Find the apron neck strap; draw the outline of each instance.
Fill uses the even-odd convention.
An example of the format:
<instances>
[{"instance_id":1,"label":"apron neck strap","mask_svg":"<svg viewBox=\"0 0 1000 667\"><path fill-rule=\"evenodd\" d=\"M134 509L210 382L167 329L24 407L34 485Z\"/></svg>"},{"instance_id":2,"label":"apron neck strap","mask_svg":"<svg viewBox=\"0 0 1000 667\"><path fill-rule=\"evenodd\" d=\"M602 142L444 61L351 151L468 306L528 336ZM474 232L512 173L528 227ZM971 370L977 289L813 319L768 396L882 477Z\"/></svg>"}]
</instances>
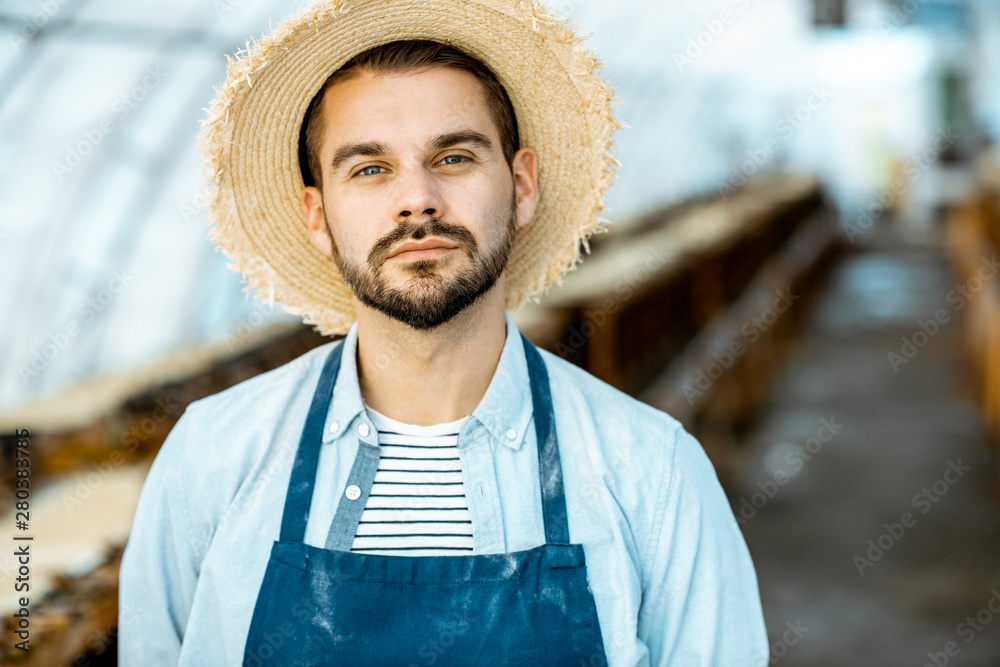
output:
<instances>
[{"instance_id":1,"label":"apron neck strap","mask_svg":"<svg viewBox=\"0 0 1000 667\"><path fill-rule=\"evenodd\" d=\"M539 464L540 486L542 495L543 517L547 544L569 544L568 522L560 459L555 428L555 418L547 369L540 353L534 345L522 333L523 342L530 380Z\"/></svg>"},{"instance_id":2,"label":"apron neck strap","mask_svg":"<svg viewBox=\"0 0 1000 667\"><path fill-rule=\"evenodd\" d=\"M534 345L522 334L530 381L536 438L546 544L569 544L569 531L560 459L555 428L555 418L547 369L540 353ZM313 397L300 440L287 491L280 532L281 542L303 542L311 504L323 433L342 356L344 344L341 340L329 354L325 362Z\"/></svg>"},{"instance_id":3,"label":"apron neck strap","mask_svg":"<svg viewBox=\"0 0 1000 667\"><path fill-rule=\"evenodd\" d=\"M283 542L303 542L313 495L313 488L321 449L323 432L344 347L342 339L329 354L324 364L311 404L299 443L286 496L279 539Z\"/></svg>"}]
</instances>

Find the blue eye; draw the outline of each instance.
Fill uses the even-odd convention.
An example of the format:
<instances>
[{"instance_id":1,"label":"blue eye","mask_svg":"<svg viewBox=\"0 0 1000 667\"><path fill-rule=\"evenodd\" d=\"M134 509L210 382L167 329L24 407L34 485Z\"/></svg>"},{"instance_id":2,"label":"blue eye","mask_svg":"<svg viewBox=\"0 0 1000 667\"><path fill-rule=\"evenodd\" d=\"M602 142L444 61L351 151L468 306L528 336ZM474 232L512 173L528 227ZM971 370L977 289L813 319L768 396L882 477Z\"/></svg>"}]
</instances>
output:
<instances>
[{"instance_id":1,"label":"blue eye","mask_svg":"<svg viewBox=\"0 0 1000 667\"><path fill-rule=\"evenodd\" d=\"M374 173L365 173L372 169L383 169L379 166L374 165L372 166L366 167L359 171L356 175L365 176L370 176L377 175Z\"/></svg>"},{"instance_id":2,"label":"blue eye","mask_svg":"<svg viewBox=\"0 0 1000 667\"><path fill-rule=\"evenodd\" d=\"M460 162L446 162L447 160L451 160L452 158L456 158L460 160L468 160L468 158L464 156L458 155L449 155L441 161L446 163L444 164L460 164Z\"/></svg>"}]
</instances>

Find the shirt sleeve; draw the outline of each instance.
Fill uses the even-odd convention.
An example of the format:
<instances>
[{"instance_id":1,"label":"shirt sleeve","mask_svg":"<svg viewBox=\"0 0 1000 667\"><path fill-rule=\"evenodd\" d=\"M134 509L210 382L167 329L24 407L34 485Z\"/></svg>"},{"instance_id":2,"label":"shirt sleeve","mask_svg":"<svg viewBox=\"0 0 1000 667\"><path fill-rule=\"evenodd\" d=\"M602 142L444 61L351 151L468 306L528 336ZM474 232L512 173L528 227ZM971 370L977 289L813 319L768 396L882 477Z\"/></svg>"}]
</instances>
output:
<instances>
[{"instance_id":1,"label":"shirt sleeve","mask_svg":"<svg viewBox=\"0 0 1000 667\"><path fill-rule=\"evenodd\" d=\"M733 665L762 667L768 664L769 649L755 571L749 552L711 462L696 439L679 426L675 435L672 459L663 455L665 469L659 477L659 492L653 518L653 530L643 561L643 597L639 614L638 637L649 647L652 667L666 667L670 665L729 667Z\"/></svg>"},{"instance_id":2,"label":"shirt sleeve","mask_svg":"<svg viewBox=\"0 0 1000 667\"><path fill-rule=\"evenodd\" d=\"M191 410L190 405L170 433L155 458L141 492L129 538L122 559L119 578L119 610L118 651L120 667L177 664L197 581L201 558L189 524L188 498L183 463L183 453L188 437Z\"/></svg>"}]
</instances>

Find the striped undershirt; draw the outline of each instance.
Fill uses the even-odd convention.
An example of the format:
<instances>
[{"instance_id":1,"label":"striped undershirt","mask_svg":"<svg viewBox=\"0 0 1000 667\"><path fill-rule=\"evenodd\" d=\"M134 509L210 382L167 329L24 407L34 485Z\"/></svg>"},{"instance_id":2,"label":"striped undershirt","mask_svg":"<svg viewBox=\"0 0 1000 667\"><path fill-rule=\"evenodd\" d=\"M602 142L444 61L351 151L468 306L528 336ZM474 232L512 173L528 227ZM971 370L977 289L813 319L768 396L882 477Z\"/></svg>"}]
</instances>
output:
<instances>
[{"instance_id":1,"label":"striped undershirt","mask_svg":"<svg viewBox=\"0 0 1000 667\"><path fill-rule=\"evenodd\" d=\"M457 443L460 428L468 417L452 422L428 426L408 424L391 419L366 406L369 417L377 429L380 448L380 458L373 485L352 544L351 551L392 555L429 556L470 554L473 550L473 537L471 517L468 507Z\"/></svg>"}]
</instances>

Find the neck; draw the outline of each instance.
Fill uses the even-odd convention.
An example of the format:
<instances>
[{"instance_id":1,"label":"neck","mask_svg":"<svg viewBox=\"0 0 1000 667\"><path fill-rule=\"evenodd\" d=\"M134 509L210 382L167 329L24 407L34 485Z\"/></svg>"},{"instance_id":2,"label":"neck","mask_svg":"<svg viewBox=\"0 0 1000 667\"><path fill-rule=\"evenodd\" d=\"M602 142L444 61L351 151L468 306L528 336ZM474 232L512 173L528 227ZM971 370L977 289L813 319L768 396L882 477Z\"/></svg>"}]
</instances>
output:
<instances>
[{"instance_id":1,"label":"neck","mask_svg":"<svg viewBox=\"0 0 1000 667\"><path fill-rule=\"evenodd\" d=\"M430 425L453 421L471 414L486 392L500 359L506 336L505 309L503 285L499 282L486 295L448 322L430 330L417 330L355 301L358 323L358 374L361 393L367 405L390 418L417 425Z\"/></svg>"}]
</instances>

